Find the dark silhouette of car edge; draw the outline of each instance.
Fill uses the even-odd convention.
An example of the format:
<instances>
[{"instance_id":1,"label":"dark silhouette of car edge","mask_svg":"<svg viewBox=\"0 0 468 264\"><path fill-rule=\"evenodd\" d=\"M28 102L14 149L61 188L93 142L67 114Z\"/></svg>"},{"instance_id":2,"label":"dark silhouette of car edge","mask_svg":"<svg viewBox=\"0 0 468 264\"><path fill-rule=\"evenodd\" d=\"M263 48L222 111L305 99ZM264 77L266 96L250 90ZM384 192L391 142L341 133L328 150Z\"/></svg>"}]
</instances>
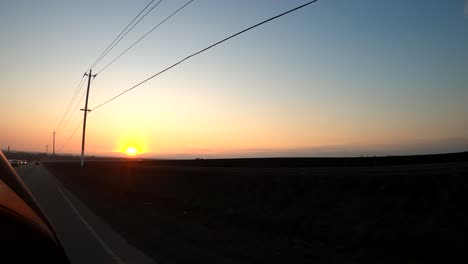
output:
<instances>
[{"instance_id":1,"label":"dark silhouette of car edge","mask_svg":"<svg viewBox=\"0 0 468 264\"><path fill-rule=\"evenodd\" d=\"M14 170L11 163L7 161L4 155L0 151L0 246L2 253L0 256L0 262L17 263L35 262L39 259L48 263L70 263L63 248L47 218L38 205L27 188Z\"/></svg>"}]
</instances>

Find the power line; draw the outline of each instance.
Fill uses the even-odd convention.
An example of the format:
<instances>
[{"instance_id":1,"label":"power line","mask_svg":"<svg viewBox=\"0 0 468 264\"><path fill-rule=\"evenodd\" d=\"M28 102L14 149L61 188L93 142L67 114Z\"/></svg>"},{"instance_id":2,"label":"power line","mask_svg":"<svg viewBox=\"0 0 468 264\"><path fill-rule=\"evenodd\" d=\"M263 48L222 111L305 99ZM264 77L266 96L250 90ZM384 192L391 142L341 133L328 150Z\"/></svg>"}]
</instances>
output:
<instances>
[{"instance_id":1,"label":"power line","mask_svg":"<svg viewBox=\"0 0 468 264\"><path fill-rule=\"evenodd\" d=\"M83 83L84 77L84 75L83 75L80 86L78 88L75 92L74 96L67 109L67 111L64 116L65 118L68 112L69 114L69 115L67 119L63 122L63 117L62 120L63 123L62 126L55 130L57 132L65 128L75 112L83 97L84 93L83 93L78 101L75 100L79 97L78 96L80 91L82 90L84 82ZM72 111L70 113L69 110L72 109L74 103L76 103L76 104Z\"/></svg>"},{"instance_id":2,"label":"power line","mask_svg":"<svg viewBox=\"0 0 468 264\"><path fill-rule=\"evenodd\" d=\"M161 0L157 3L141 17L139 16L156 0L151 0L127 25L108 46L94 62L90 68L94 67L98 63L134 28L139 22L157 6L163 1ZM66 111L61 120L54 133L60 129L63 129L68 123L70 121L73 114L70 115L68 119L64 122L65 119L73 105L81 89L84 82L83 82L85 75L83 75L68 106ZM60 150L66 145L76 132L76 131L83 121L82 120L75 129L73 133L63 146L60 149ZM76 105L74 109L71 113L75 112L79 105L85 93L83 93ZM140 17L140 19L135 23L133 22Z\"/></svg>"},{"instance_id":3,"label":"power line","mask_svg":"<svg viewBox=\"0 0 468 264\"><path fill-rule=\"evenodd\" d=\"M185 4L175 11L170 15L155 26L141 37L130 46L124 51L110 62L99 71L98 72L97 74L99 74L111 65L123 55L127 52L138 43L142 40L148 35L165 22L192 2L195 0L190 0Z\"/></svg>"},{"instance_id":4,"label":"power line","mask_svg":"<svg viewBox=\"0 0 468 264\"><path fill-rule=\"evenodd\" d=\"M88 70L92 68L104 57L106 53L119 38L133 23L144 11L145 10L156 0L151 0L132 20L127 25L117 36L107 47L101 54L92 64L89 68Z\"/></svg>"},{"instance_id":5,"label":"power line","mask_svg":"<svg viewBox=\"0 0 468 264\"><path fill-rule=\"evenodd\" d=\"M83 120L81 120L79 124L76 127L71 135L67 140L57 152L60 152L67 144L72 138L75 134L76 132L83 122Z\"/></svg>"},{"instance_id":6,"label":"power line","mask_svg":"<svg viewBox=\"0 0 468 264\"><path fill-rule=\"evenodd\" d=\"M85 76L83 76L80 81L78 85L75 90L74 94L71 99L63 116L62 117L61 122L60 120L59 124L55 130L56 131L57 131L62 128L61 125L62 125L65 118L69 112L70 109L76 99L77 94L78 94L81 89L83 83L84 77Z\"/></svg>"},{"instance_id":7,"label":"power line","mask_svg":"<svg viewBox=\"0 0 468 264\"><path fill-rule=\"evenodd\" d=\"M83 91L82 96L81 94L80 100L79 100L77 105L75 107L73 111L74 112L77 110L84 97L84 96L86 93L86 91Z\"/></svg>"},{"instance_id":8,"label":"power line","mask_svg":"<svg viewBox=\"0 0 468 264\"><path fill-rule=\"evenodd\" d=\"M135 85L106 101L93 108L92 110L95 110L112 101L116 99L126 93L136 88L146 82L167 71L175 67L185 61L216 46L228 40L248 31L261 25L283 16L290 13L305 7L309 5L318 1L319 0L313 0L309 2L289 10L249 27L232 35L217 42L186 57L172 65L155 74Z\"/></svg>"},{"instance_id":9,"label":"power line","mask_svg":"<svg viewBox=\"0 0 468 264\"><path fill-rule=\"evenodd\" d=\"M94 68L118 43L149 13L157 6L163 1L161 0L157 3L140 18L137 22L133 24L133 23L152 3L156 0L153 0L143 8L138 14L119 34L103 52L89 68L90 69Z\"/></svg>"},{"instance_id":10,"label":"power line","mask_svg":"<svg viewBox=\"0 0 468 264\"><path fill-rule=\"evenodd\" d=\"M77 102L72 112L71 113L71 114L68 119L64 122L62 129L65 128L71 119L73 115L73 113L76 113L79 106L83 99L85 94L86 94L86 90L85 92L84 90L80 98Z\"/></svg>"},{"instance_id":11,"label":"power line","mask_svg":"<svg viewBox=\"0 0 468 264\"><path fill-rule=\"evenodd\" d=\"M69 112L71 107L76 99L77 95L81 89L81 88L83 84L84 76L83 76L80 81L70 102L68 105L67 109L64 114L59 124L55 130L56 131L63 128L63 126L61 127L65 118Z\"/></svg>"}]
</instances>

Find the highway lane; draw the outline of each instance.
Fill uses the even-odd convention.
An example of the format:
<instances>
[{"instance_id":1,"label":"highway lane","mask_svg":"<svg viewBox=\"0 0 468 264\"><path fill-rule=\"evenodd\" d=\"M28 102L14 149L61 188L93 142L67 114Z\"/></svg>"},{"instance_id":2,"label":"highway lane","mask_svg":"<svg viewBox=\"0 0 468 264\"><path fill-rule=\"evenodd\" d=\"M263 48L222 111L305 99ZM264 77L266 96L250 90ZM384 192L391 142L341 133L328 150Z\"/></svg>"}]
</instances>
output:
<instances>
[{"instance_id":1,"label":"highway lane","mask_svg":"<svg viewBox=\"0 0 468 264\"><path fill-rule=\"evenodd\" d=\"M47 171L43 166L30 164L16 169L18 173L32 193L35 198L47 216L51 224L54 228L69 258L72 263L156 263L156 262L131 245L98 217L94 214Z\"/></svg>"}]
</instances>

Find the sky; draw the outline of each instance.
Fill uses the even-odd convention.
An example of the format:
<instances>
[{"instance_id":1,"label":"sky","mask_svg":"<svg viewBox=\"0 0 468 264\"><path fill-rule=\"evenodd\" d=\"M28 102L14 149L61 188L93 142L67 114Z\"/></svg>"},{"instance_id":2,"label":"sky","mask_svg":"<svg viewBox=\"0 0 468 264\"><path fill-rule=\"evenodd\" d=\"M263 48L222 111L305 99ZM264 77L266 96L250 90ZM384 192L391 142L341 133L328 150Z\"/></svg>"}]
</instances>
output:
<instances>
[{"instance_id":1,"label":"sky","mask_svg":"<svg viewBox=\"0 0 468 264\"><path fill-rule=\"evenodd\" d=\"M463 0L440 1L432 0L320 0L315 3L243 34L188 60L109 103L88 114L86 136L86 153L94 155L116 155L129 149L142 157L194 158L235 157L406 155L468 151L468 2ZM63 118L84 73L119 33L150 1L98 0L89 1L47 0L42 1L0 0L0 73L0 116L0 148L23 151L52 151L53 132L56 131L55 152L80 154L84 100L76 100L68 114ZM195 0L155 30L91 81L89 108L94 107L189 55L247 27L306 2L297 0ZM163 0L92 70L95 74L144 34L189 0ZM86 82L76 98L84 98Z\"/></svg>"}]
</instances>

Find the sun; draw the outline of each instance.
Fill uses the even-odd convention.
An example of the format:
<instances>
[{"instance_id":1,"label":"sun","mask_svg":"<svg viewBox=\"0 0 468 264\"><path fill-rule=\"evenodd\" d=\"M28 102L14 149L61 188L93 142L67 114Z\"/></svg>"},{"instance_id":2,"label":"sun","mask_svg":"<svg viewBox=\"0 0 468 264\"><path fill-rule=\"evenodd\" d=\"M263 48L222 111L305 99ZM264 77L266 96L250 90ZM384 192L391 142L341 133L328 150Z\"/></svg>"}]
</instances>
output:
<instances>
[{"instance_id":1,"label":"sun","mask_svg":"<svg viewBox=\"0 0 468 264\"><path fill-rule=\"evenodd\" d=\"M148 152L148 143L145 136L138 132L123 132L119 137L119 141L117 147L115 151L122 154L127 157L134 157Z\"/></svg>"},{"instance_id":2,"label":"sun","mask_svg":"<svg viewBox=\"0 0 468 264\"><path fill-rule=\"evenodd\" d=\"M133 156L137 154L138 152L136 148L131 146L129 147L127 147L125 151L126 154L130 156Z\"/></svg>"}]
</instances>

